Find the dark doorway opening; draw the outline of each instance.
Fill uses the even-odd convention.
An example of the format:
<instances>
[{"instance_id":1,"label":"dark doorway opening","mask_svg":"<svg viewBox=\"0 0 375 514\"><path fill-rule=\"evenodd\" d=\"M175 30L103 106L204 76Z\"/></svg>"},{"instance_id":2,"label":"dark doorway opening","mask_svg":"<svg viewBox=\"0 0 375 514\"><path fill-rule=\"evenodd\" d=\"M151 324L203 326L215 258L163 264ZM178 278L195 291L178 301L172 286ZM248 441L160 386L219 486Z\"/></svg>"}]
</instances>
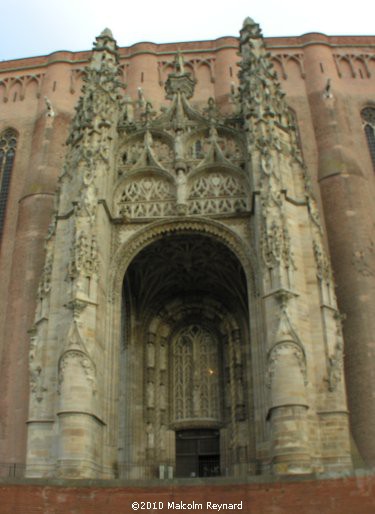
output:
<instances>
[{"instance_id":1,"label":"dark doorway opening","mask_svg":"<svg viewBox=\"0 0 375 514\"><path fill-rule=\"evenodd\" d=\"M220 441L219 430L205 429L194 429L192 430L181 430L176 432L176 477L211 477L220 475Z\"/></svg>"}]
</instances>

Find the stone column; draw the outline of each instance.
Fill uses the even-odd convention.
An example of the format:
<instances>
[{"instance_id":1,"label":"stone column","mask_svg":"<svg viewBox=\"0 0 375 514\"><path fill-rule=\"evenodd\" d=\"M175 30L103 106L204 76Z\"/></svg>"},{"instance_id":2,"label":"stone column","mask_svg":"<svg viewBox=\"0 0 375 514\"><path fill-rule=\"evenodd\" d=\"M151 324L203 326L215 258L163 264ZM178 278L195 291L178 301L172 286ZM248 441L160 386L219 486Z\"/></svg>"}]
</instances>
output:
<instances>
[{"instance_id":1,"label":"stone column","mask_svg":"<svg viewBox=\"0 0 375 514\"><path fill-rule=\"evenodd\" d=\"M101 468L102 426L103 422L95 415L96 410L96 367L88 355L83 343L77 323L74 323L68 338L67 349L61 356L59 360L59 381L60 407L58 412L59 428L57 474L61 477L83 477L87 478L100 476Z\"/></svg>"},{"instance_id":2,"label":"stone column","mask_svg":"<svg viewBox=\"0 0 375 514\"><path fill-rule=\"evenodd\" d=\"M269 384L271 391L271 399L268 417L271 423L271 471L277 475L286 474L311 473L311 464L307 415L308 405L306 394L306 359L304 350L295 333L290 323L285 304L281 306L280 322L273 347L269 350L268 361Z\"/></svg>"}]
</instances>

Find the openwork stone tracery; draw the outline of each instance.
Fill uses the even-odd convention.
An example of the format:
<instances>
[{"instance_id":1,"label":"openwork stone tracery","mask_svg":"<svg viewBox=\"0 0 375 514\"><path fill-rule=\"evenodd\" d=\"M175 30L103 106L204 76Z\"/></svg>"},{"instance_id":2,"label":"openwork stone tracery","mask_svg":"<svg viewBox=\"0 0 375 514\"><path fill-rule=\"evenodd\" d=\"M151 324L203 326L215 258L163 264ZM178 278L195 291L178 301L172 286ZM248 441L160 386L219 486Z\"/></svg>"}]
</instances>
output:
<instances>
[{"instance_id":1,"label":"openwork stone tracery","mask_svg":"<svg viewBox=\"0 0 375 514\"><path fill-rule=\"evenodd\" d=\"M183 57L178 53L165 85L167 106L158 114L140 88L136 100L120 94L117 46L108 29L97 38L91 62L85 72L85 83L68 140L68 151L59 184L54 218L46 242L46 260L38 293L38 303L30 355L31 383L28 476L155 478L163 465L172 471L185 469L175 447L179 435L209 434L219 440L214 474L246 475L258 472L282 474L303 473L350 466L345 396L342 375L342 339L329 261L326 255L319 218L299 146L295 125L266 51L258 25L248 18L240 34L241 65L239 94L232 93L233 113L223 116L212 98L202 112L192 107L195 83L185 68ZM322 414L327 413L340 429L340 445Z\"/></svg>"}]
</instances>

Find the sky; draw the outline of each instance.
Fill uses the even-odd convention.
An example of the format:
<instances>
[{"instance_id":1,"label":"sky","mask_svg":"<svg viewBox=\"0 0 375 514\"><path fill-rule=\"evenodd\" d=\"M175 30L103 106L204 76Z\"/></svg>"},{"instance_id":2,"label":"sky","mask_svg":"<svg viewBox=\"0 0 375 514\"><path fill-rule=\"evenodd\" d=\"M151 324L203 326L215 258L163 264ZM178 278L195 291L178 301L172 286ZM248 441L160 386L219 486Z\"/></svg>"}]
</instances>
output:
<instances>
[{"instance_id":1,"label":"sky","mask_svg":"<svg viewBox=\"0 0 375 514\"><path fill-rule=\"evenodd\" d=\"M106 27L110 28L119 46L128 46L141 41L151 41L157 43L216 39L223 36L237 36L245 18L249 16L259 23L265 37L278 36L296 36L311 32L320 32L330 35L374 35L375 0L311 0L307 1L289 0L196 0L62 0L15 0L5 2L1 9L0 61L48 54L60 50L78 51L91 49L95 37Z\"/></svg>"}]
</instances>

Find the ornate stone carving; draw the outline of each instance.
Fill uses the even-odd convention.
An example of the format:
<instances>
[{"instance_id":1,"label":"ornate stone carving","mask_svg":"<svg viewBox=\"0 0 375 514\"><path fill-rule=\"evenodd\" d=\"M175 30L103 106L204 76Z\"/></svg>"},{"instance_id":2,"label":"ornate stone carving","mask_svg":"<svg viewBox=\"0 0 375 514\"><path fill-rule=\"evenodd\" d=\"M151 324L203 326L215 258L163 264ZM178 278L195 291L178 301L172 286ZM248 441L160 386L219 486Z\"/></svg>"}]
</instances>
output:
<instances>
[{"instance_id":1,"label":"ornate stone carving","mask_svg":"<svg viewBox=\"0 0 375 514\"><path fill-rule=\"evenodd\" d=\"M173 150L169 144L158 136L152 135L152 143L149 136L148 137L149 150L153 149L151 159L149 153L145 152L146 147L145 146L145 141L130 139L128 144L120 150L118 162L118 172L120 175L130 170L154 165L159 168L171 170L173 166Z\"/></svg>"},{"instance_id":2,"label":"ornate stone carving","mask_svg":"<svg viewBox=\"0 0 375 514\"><path fill-rule=\"evenodd\" d=\"M96 394L96 368L94 363L88 353L79 330L78 324L74 320L69 330L64 350L60 357L58 365L59 377L58 382L59 386L58 391L60 394L65 372L70 362L75 361L79 363L87 379L87 381L91 390L92 394Z\"/></svg>"},{"instance_id":3,"label":"ornate stone carving","mask_svg":"<svg viewBox=\"0 0 375 514\"><path fill-rule=\"evenodd\" d=\"M119 89L121 85L118 79L119 71L117 47L110 31L106 30L97 38L90 63L85 69L83 93L78 103L67 142L68 150L62 176L60 177L61 189L61 195L64 199L62 210L68 208L68 198L74 205L75 218L86 217L93 226L97 208L98 182L98 173L101 181L108 171L111 155L111 147L117 124L118 117Z\"/></svg>"},{"instance_id":4,"label":"ornate stone carving","mask_svg":"<svg viewBox=\"0 0 375 514\"><path fill-rule=\"evenodd\" d=\"M320 280L327 282L329 282L332 278L331 268L325 250L323 249L321 241L313 240L313 247L317 270L317 275Z\"/></svg>"},{"instance_id":5,"label":"ornate stone carving","mask_svg":"<svg viewBox=\"0 0 375 514\"><path fill-rule=\"evenodd\" d=\"M244 170L244 141L240 131L225 126L213 99L209 99L207 108L201 113L191 107L188 100L193 94L194 82L185 70L182 56L177 52L174 66L176 71L171 73L166 83L167 98L171 99L171 104L157 117L138 113L131 124L121 126L121 130L136 131L121 148L117 159L119 174L131 174L132 180L127 180L121 199L117 201L116 211L125 218L148 218L190 214L201 215L233 214L247 210L249 201ZM156 170L160 170L160 177L155 176ZM143 142L139 140L143 133Z\"/></svg>"},{"instance_id":6,"label":"ornate stone carving","mask_svg":"<svg viewBox=\"0 0 375 514\"><path fill-rule=\"evenodd\" d=\"M43 401L43 396L47 389L43 384L43 380L42 367L38 362L37 355L37 329L34 327L30 332L29 366L30 376L30 390L33 397L39 402Z\"/></svg>"},{"instance_id":7,"label":"ornate stone carving","mask_svg":"<svg viewBox=\"0 0 375 514\"><path fill-rule=\"evenodd\" d=\"M269 228L265 223L262 229L261 240L261 246L263 261L267 268L271 269L281 263L287 268L294 266L293 256L290 241L290 237L286 226L283 226L280 220L273 220Z\"/></svg>"},{"instance_id":8,"label":"ornate stone carving","mask_svg":"<svg viewBox=\"0 0 375 514\"><path fill-rule=\"evenodd\" d=\"M297 343L293 342L283 342L275 345L271 350L269 354L268 363L267 381L266 382L268 387L271 387L276 367L281 356L285 353L291 354L295 357L297 365L300 371L306 386L307 382L306 373L306 365L305 356L301 347Z\"/></svg>"},{"instance_id":9,"label":"ornate stone carving","mask_svg":"<svg viewBox=\"0 0 375 514\"><path fill-rule=\"evenodd\" d=\"M295 329L292 324L288 311L288 303L295 296L292 292L282 289L276 292L276 297L280 305L279 321L274 338L275 341L268 354L268 364L267 385L271 388L272 381L278 361L281 356L288 353L294 356L303 379L303 383L307 386L307 371L305 351Z\"/></svg>"},{"instance_id":10,"label":"ornate stone carving","mask_svg":"<svg viewBox=\"0 0 375 514\"><path fill-rule=\"evenodd\" d=\"M41 278L39 283L38 292L38 298L41 299L46 297L49 293L51 289L51 283L53 263L53 254L47 251L46 261L43 269Z\"/></svg>"},{"instance_id":11,"label":"ornate stone carving","mask_svg":"<svg viewBox=\"0 0 375 514\"><path fill-rule=\"evenodd\" d=\"M215 77L214 58L200 59L202 58L195 58L191 59L184 59L184 69L188 69L192 74L193 79L196 81L197 74L200 67L206 67L210 74L210 79L212 83L215 82ZM175 62L167 61L159 61L158 63L159 83L162 87L164 85L166 78L167 72L170 72L171 68L175 68Z\"/></svg>"},{"instance_id":12,"label":"ornate stone carving","mask_svg":"<svg viewBox=\"0 0 375 514\"><path fill-rule=\"evenodd\" d=\"M166 82L165 87L167 95L167 98L172 99L175 94L182 94L188 99L192 97L194 92L194 88L195 82L191 77L190 73L185 72L184 61L182 54L179 52L177 52L174 63L175 71L174 73L169 74L168 78Z\"/></svg>"},{"instance_id":13,"label":"ornate stone carving","mask_svg":"<svg viewBox=\"0 0 375 514\"><path fill-rule=\"evenodd\" d=\"M121 282L121 272L119 263L128 263L144 248L149 244L167 234L174 234L190 232L191 233L206 234L222 242L237 256L248 275L254 291L258 291L258 285L255 279L254 271L255 269L255 261L252 248L246 245L239 239L237 235L228 229L223 224L213 220L208 221L196 219L185 219L180 220L156 222L151 226L141 229L135 236L119 249L111 268L112 274L112 285L111 289L118 289L113 285Z\"/></svg>"},{"instance_id":14,"label":"ornate stone carving","mask_svg":"<svg viewBox=\"0 0 375 514\"><path fill-rule=\"evenodd\" d=\"M343 372L344 346L342 331L342 320L345 318L337 312L334 317L336 324L336 343L334 353L328 357L328 387L331 392L336 390L338 384L342 378Z\"/></svg>"},{"instance_id":15,"label":"ornate stone carving","mask_svg":"<svg viewBox=\"0 0 375 514\"><path fill-rule=\"evenodd\" d=\"M236 177L223 173L209 173L195 179L190 188L190 192L188 202L188 210L190 214L207 214L230 213L236 213L248 210L248 204L247 195L244 187Z\"/></svg>"},{"instance_id":16,"label":"ornate stone carving","mask_svg":"<svg viewBox=\"0 0 375 514\"><path fill-rule=\"evenodd\" d=\"M270 61L270 56L266 51L259 26L247 17L241 30L240 49L242 57L240 76L240 94L249 152L252 156L255 179L260 191L261 223L261 250L263 263L266 268L276 270L283 281L285 273L281 270L295 267L290 234L284 207L285 200L282 192L287 174L292 174L293 160L292 156L299 152L283 151L286 147L295 149L297 138L294 126L291 122L290 112Z\"/></svg>"},{"instance_id":17,"label":"ornate stone carving","mask_svg":"<svg viewBox=\"0 0 375 514\"><path fill-rule=\"evenodd\" d=\"M218 371L218 347L213 335L198 325L190 325L180 331L173 344L173 406L173 419L177 421L185 419L203 418L219 419L219 394Z\"/></svg>"},{"instance_id":18,"label":"ornate stone carving","mask_svg":"<svg viewBox=\"0 0 375 514\"><path fill-rule=\"evenodd\" d=\"M142 218L171 216L175 214L175 195L174 188L170 181L162 178L147 177L139 178L127 183L121 196L118 206L120 216L125 216L131 218Z\"/></svg>"},{"instance_id":19,"label":"ornate stone carving","mask_svg":"<svg viewBox=\"0 0 375 514\"><path fill-rule=\"evenodd\" d=\"M230 166L231 164L240 167L243 165L245 159L243 149L239 143L239 141L231 137L227 134L219 133L211 130L208 137L197 136L189 141L186 152L188 160L199 161L206 159L206 164L214 163L220 160ZM218 151L215 156L212 146ZM216 155L220 152L219 156Z\"/></svg>"},{"instance_id":20,"label":"ornate stone carving","mask_svg":"<svg viewBox=\"0 0 375 514\"><path fill-rule=\"evenodd\" d=\"M61 387L64 380L64 376L66 369L69 365L69 361L78 361L86 376L89 385L93 394L97 393L96 392L96 371L91 359L79 350L70 350L61 357L59 364L59 391L61 391Z\"/></svg>"},{"instance_id":21,"label":"ornate stone carving","mask_svg":"<svg viewBox=\"0 0 375 514\"><path fill-rule=\"evenodd\" d=\"M94 234L90 238L85 231L81 231L77 236L74 244L71 250L71 259L69 267L69 277L74 278L81 274L85 277L90 277L97 273L98 269L98 251L96 237Z\"/></svg>"}]
</instances>

